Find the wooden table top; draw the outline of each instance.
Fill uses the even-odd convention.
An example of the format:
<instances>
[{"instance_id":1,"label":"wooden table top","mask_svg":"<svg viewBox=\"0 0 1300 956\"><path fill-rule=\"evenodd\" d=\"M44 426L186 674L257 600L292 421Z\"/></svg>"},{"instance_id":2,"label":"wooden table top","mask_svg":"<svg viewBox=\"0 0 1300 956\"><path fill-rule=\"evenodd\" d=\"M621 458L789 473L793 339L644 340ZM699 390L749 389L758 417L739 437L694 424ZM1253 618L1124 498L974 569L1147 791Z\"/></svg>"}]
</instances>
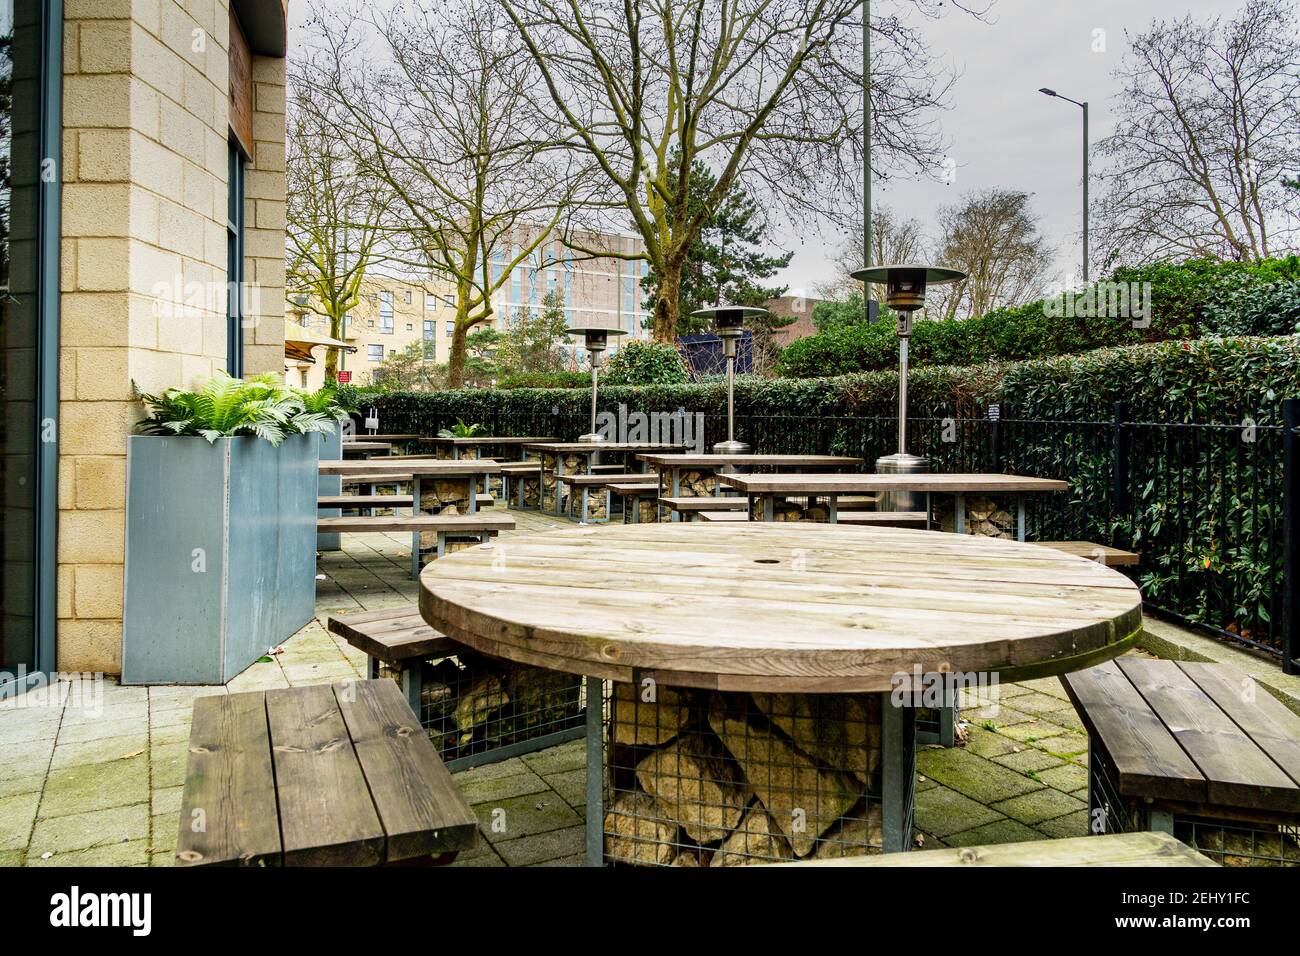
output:
<instances>
[{"instance_id":1,"label":"wooden table top","mask_svg":"<svg viewBox=\"0 0 1300 956\"><path fill-rule=\"evenodd\" d=\"M456 437L433 437L424 440L428 443L447 446L476 446L497 444L502 445L524 445L554 441L554 437L546 436L535 437L519 436L490 436Z\"/></svg>"},{"instance_id":2,"label":"wooden table top","mask_svg":"<svg viewBox=\"0 0 1300 956\"><path fill-rule=\"evenodd\" d=\"M681 451L685 446L680 444L635 442L535 442L525 445L526 450L562 453L571 452L597 452L601 451L620 452L664 452Z\"/></svg>"},{"instance_id":3,"label":"wooden table top","mask_svg":"<svg viewBox=\"0 0 1300 956\"><path fill-rule=\"evenodd\" d=\"M1060 480L1001 474L780 474L746 475L719 474L719 482L748 494L804 494L860 493L878 491L905 491L951 493L1041 492L1069 490L1069 483Z\"/></svg>"},{"instance_id":4,"label":"wooden table top","mask_svg":"<svg viewBox=\"0 0 1300 956\"><path fill-rule=\"evenodd\" d=\"M354 442L367 442L371 441L388 442L403 442L421 439L422 435L414 434L370 434L353 432L351 436L345 437L343 441L344 445Z\"/></svg>"},{"instance_id":5,"label":"wooden table top","mask_svg":"<svg viewBox=\"0 0 1300 956\"><path fill-rule=\"evenodd\" d=\"M345 454L350 451L364 451L391 450L394 444L390 442L368 441L350 441L341 443L341 447Z\"/></svg>"},{"instance_id":6,"label":"wooden table top","mask_svg":"<svg viewBox=\"0 0 1300 956\"><path fill-rule=\"evenodd\" d=\"M1300 718L1244 673L1229 665L1127 657L1063 677L1063 684L1090 735L1105 748L1118 774L1117 786L1122 796L1155 798L1178 802L1300 813Z\"/></svg>"},{"instance_id":7,"label":"wooden table top","mask_svg":"<svg viewBox=\"0 0 1300 956\"><path fill-rule=\"evenodd\" d=\"M1059 673L1108 659L1131 645L1141 627L1141 595L1129 578L1092 561L1024 543L912 530L749 522L726 525L680 522L563 529L470 549L433 561L421 575L420 612L432 627L483 652L528 664L623 681L653 676L667 684L734 690L848 692L889 690L895 674L944 670L996 672L1005 680Z\"/></svg>"},{"instance_id":8,"label":"wooden table top","mask_svg":"<svg viewBox=\"0 0 1300 956\"><path fill-rule=\"evenodd\" d=\"M177 854L181 864L376 865L472 848L477 842L477 821L395 682L384 679L202 697L195 700ZM189 824L194 810L202 810L207 829L195 833Z\"/></svg>"},{"instance_id":9,"label":"wooden table top","mask_svg":"<svg viewBox=\"0 0 1300 956\"><path fill-rule=\"evenodd\" d=\"M715 467L729 465L815 466L846 466L863 464L863 459L856 457L825 455L753 454L726 455L722 454L652 454L637 454L638 459L659 467Z\"/></svg>"},{"instance_id":10,"label":"wooden table top","mask_svg":"<svg viewBox=\"0 0 1300 956\"><path fill-rule=\"evenodd\" d=\"M477 459L451 460L447 459L417 458L413 459L388 456L379 458L356 460L320 460L319 471L321 475L365 476L371 474L401 474L409 476L443 475L455 476L499 473L500 463L491 460Z\"/></svg>"}]
</instances>

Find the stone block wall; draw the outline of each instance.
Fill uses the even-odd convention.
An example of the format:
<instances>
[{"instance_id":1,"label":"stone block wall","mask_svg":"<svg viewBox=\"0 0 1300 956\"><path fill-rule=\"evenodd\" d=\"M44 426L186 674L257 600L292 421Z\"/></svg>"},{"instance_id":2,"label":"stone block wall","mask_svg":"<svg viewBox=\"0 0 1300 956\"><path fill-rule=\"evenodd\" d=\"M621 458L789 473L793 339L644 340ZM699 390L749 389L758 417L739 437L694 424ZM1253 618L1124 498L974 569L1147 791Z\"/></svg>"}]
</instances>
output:
<instances>
[{"instance_id":1,"label":"stone block wall","mask_svg":"<svg viewBox=\"0 0 1300 956\"><path fill-rule=\"evenodd\" d=\"M125 511L126 438L143 412L132 393L132 382L147 392L192 383L225 367L230 12L228 0L65 0L63 111L59 463L58 616L59 669L119 672ZM246 278L262 288L245 300L261 304L245 331L246 374L283 370L284 61L254 56L255 141L247 181Z\"/></svg>"}]
</instances>

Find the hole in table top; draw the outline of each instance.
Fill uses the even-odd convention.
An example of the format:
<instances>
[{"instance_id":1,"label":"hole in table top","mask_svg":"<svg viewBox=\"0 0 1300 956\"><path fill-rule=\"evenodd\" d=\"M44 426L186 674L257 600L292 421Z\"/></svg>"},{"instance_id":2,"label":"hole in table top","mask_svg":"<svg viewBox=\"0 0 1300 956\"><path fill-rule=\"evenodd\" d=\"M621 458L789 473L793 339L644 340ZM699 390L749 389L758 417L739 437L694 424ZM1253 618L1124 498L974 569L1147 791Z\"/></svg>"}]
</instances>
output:
<instances>
[{"instance_id":1,"label":"hole in table top","mask_svg":"<svg viewBox=\"0 0 1300 956\"><path fill-rule=\"evenodd\" d=\"M773 559L768 558L764 559L755 559L753 563L764 564L778 564L780 563L779 559Z\"/></svg>"}]
</instances>

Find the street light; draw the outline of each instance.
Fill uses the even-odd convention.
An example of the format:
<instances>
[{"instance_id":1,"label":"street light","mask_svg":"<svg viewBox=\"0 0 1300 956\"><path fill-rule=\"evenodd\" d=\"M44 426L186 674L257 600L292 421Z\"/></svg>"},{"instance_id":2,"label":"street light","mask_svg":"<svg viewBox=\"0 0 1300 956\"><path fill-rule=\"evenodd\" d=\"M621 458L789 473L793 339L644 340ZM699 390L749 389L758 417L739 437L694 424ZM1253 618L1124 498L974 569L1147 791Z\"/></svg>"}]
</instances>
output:
<instances>
[{"instance_id":1,"label":"street light","mask_svg":"<svg viewBox=\"0 0 1300 956\"><path fill-rule=\"evenodd\" d=\"M929 471L928 459L907 454L906 445L908 368L908 344L912 328L912 313L924 305L927 286L947 283L964 279L966 274L958 270L920 265L906 264L865 268L851 273L852 277L865 283L885 284L886 290L885 304L899 314L899 371L898 450L896 454L878 458L876 464L877 473L912 473ZM917 511L919 498L911 493L886 493L881 503L882 510L901 511Z\"/></svg>"},{"instance_id":2,"label":"street light","mask_svg":"<svg viewBox=\"0 0 1300 956\"><path fill-rule=\"evenodd\" d=\"M596 431L598 375L600 356L606 349L609 336L626 334L626 330L613 323L604 325L574 326L566 327L565 332L570 335L584 336L584 344L590 356L592 383L592 393L590 419L591 431L587 434L579 436L578 441L598 443L606 439Z\"/></svg>"},{"instance_id":3,"label":"street light","mask_svg":"<svg viewBox=\"0 0 1300 956\"><path fill-rule=\"evenodd\" d=\"M1041 93L1054 98L1059 98L1081 107L1083 124L1083 204L1082 211L1083 231L1082 235L1083 249L1083 261L1082 265L1083 281L1085 287L1089 280L1089 156L1088 103L1077 101L1046 87L1038 89Z\"/></svg>"},{"instance_id":4,"label":"street light","mask_svg":"<svg viewBox=\"0 0 1300 956\"><path fill-rule=\"evenodd\" d=\"M743 336L745 319L768 315L768 310L760 308L719 304L714 307L700 309L691 313L693 317L700 318L711 322L723 344L727 374L727 440L714 444L713 449L714 454L734 455L745 454L752 450L749 445L736 440L734 436L734 370L738 342Z\"/></svg>"}]
</instances>

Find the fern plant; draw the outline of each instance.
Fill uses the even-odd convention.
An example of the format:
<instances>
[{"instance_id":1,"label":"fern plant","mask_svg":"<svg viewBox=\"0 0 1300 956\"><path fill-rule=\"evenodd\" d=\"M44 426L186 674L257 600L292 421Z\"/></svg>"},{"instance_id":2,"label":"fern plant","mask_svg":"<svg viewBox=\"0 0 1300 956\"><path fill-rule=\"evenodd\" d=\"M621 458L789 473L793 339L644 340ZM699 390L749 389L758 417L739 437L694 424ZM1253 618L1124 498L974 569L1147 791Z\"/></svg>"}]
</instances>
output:
<instances>
[{"instance_id":1,"label":"fern plant","mask_svg":"<svg viewBox=\"0 0 1300 956\"><path fill-rule=\"evenodd\" d=\"M482 424L466 424L463 420L458 418L456 424L450 427L439 430L437 437L444 438L469 438L487 434L487 427Z\"/></svg>"},{"instance_id":2,"label":"fern plant","mask_svg":"<svg viewBox=\"0 0 1300 956\"><path fill-rule=\"evenodd\" d=\"M328 431L345 413L328 389L308 393L289 387L270 374L246 380L236 379L222 373L208 380L194 392L173 388L156 395L136 390L150 415L136 424L141 434L201 436L211 443L222 437L252 434L277 446L291 435Z\"/></svg>"}]
</instances>

